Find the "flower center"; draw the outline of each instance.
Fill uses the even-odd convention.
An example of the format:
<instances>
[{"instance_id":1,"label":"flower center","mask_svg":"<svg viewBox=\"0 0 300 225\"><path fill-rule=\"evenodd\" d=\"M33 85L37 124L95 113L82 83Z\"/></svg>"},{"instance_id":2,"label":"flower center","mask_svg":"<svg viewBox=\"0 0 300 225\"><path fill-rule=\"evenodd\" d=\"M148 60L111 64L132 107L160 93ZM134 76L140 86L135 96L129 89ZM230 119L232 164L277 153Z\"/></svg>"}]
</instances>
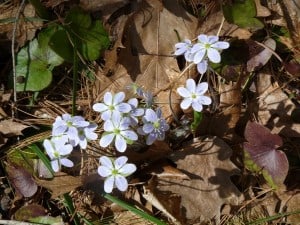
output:
<instances>
[{"instance_id":1,"label":"flower center","mask_svg":"<svg viewBox=\"0 0 300 225\"><path fill-rule=\"evenodd\" d=\"M56 158L60 158L60 153L58 151L54 151L54 157Z\"/></svg>"},{"instance_id":2,"label":"flower center","mask_svg":"<svg viewBox=\"0 0 300 225\"><path fill-rule=\"evenodd\" d=\"M115 107L112 105L111 105L107 108L110 108L108 109L112 111L115 110Z\"/></svg>"},{"instance_id":3,"label":"flower center","mask_svg":"<svg viewBox=\"0 0 300 225\"><path fill-rule=\"evenodd\" d=\"M204 46L206 50L207 49L211 48L211 44L206 43Z\"/></svg>"},{"instance_id":4,"label":"flower center","mask_svg":"<svg viewBox=\"0 0 300 225\"><path fill-rule=\"evenodd\" d=\"M84 136L84 131L83 130L79 130L78 133L79 136Z\"/></svg>"},{"instance_id":5,"label":"flower center","mask_svg":"<svg viewBox=\"0 0 300 225\"><path fill-rule=\"evenodd\" d=\"M115 176L119 173L117 169L113 169L111 172L112 175Z\"/></svg>"},{"instance_id":6,"label":"flower center","mask_svg":"<svg viewBox=\"0 0 300 225\"><path fill-rule=\"evenodd\" d=\"M157 121L153 123L153 127L156 129L159 129L160 127L160 123L161 122Z\"/></svg>"},{"instance_id":7,"label":"flower center","mask_svg":"<svg viewBox=\"0 0 300 225\"><path fill-rule=\"evenodd\" d=\"M72 127L72 122L71 121L67 121L66 124L68 127Z\"/></svg>"},{"instance_id":8,"label":"flower center","mask_svg":"<svg viewBox=\"0 0 300 225\"><path fill-rule=\"evenodd\" d=\"M113 133L117 134L116 135L120 134L120 129L117 128L113 130Z\"/></svg>"},{"instance_id":9,"label":"flower center","mask_svg":"<svg viewBox=\"0 0 300 225\"><path fill-rule=\"evenodd\" d=\"M196 99L197 97L198 96L194 93L192 93L191 97L192 99Z\"/></svg>"}]
</instances>

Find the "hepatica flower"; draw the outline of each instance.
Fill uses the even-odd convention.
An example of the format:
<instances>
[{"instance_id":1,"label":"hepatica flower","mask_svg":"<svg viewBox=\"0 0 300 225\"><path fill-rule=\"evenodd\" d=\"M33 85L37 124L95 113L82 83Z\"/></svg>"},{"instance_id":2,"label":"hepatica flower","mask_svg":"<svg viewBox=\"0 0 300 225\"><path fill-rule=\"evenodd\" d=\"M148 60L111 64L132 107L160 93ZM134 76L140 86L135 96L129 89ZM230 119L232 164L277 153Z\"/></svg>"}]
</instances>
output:
<instances>
[{"instance_id":1,"label":"hepatica flower","mask_svg":"<svg viewBox=\"0 0 300 225\"><path fill-rule=\"evenodd\" d=\"M164 140L165 136L165 132L169 129L169 126L165 120L162 116L161 110L158 108L156 112L152 109L147 109L143 118L144 126L140 128L139 127L138 132L142 135L147 135L146 144L149 145L153 144L155 140Z\"/></svg>"},{"instance_id":2,"label":"hepatica flower","mask_svg":"<svg viewBox=\"0 0 300 225\"><path fill-rule=\"evenodd\" d=\"M119 157L115 160L109 158L105 156L101 156L103 157L100 157L100 164L101 164L98 168L98 174L101 176L106 178L104 184L104 191L107 193L111 193L114 187L116 187L121 191L126 191L128 187L128 183L125 177L126 177L130 175L136 171L136 167L134 164L126 163L128 159L127 157L123 156Z\"/></svg>"},{"instance_id":3,"label":"hepatica flower","mask_svg":"<svg viewBox=\"0 0 300 225\"><path fill-rule=\"evenodd\" d=\"M196 82L192 79L188 79L186 82L186 87L181 87L177 88L177 93L184 98L181 103L180 106L184 110L189 108L191 106L196 111L201 112L203 108L203 105L210 105L212 101L210 97L204 96L205 93L208 89L208 83L206 82L199 83L196 87Z\"/></svg>"},{"instance_id":4,"label":"hepatica flower","mask_svg":"<svg viewBox=\"0 0 300 225\"><path fill-rule=\"evenodd\" d=\"M130 124L130 120L126 117L122 118L120 114L116 113L117 114L113 114L111 119L106 121L105 120L104 127L103 127L105 132L103 133L101 138L100 141L100 146L102 147L106 147L114 141L115 146L116 148L119 152L123 152L125 151L127 147L127 143L132 143L132 142L137 140L138 138L137 134L135 132L131 130L129 126Z\"/></svg>"},{"instance_id":5,"label":"hepatica flower","mask_svg":"<svg viewBox=\"0 0 300 225\"><path fill-rule=\"evenodd\" d=\"M186 61L191 62L193 59L193 54L191 53L191 49L193 46L192 42L190 41L192 40L186 39L184 41L179 43L175 44L176 52L175 50L174 55L178 56L179 55L184 55L184 56L186 60Z\"/></svg>"},{"instance_id":6,"label":"hepatica flower","mask_svg":"<svg viewBox=\"0 0 300 225\"><path fill-rule=\"evenodd\" d=\"M131 111L125 116L128 117L130 121L130 125L133 126L139 125L138 124L138 118L136 117L139 117L143 115L144 113L144 109L140 108L138 108L138 100L135 98L133 98L128 100L128 103L131 107Z\"/></svg>"},{"instance_id":7,"label":"hepatica flower","mask_svg":"<svg viewBox=\"0 0 300 225\"><path fill-rule=\"evenodd\" d=\"M66 158L71 152L73 149L72 145L66 143L66 139L64 137L66 136L62 136L62 138L57 137L50 140L46 139L44 140L43 145L47 153L51 160L51 166L55 172L59 171L61 167L61 165L68 167L73 167L73 165L74 165L72 161Z\"/></svg>"},{"instance_id":8,"label":"hepatica flower","mask_svg":"<svg viewBox=\"0 0 300 225\"><path fill-rule=\"evenodd\" d=\"M106 92L104 96L103 103L97 103L93 105L93 110L101 113L101 118L105 121L111 118L113 114L117 114L121 115L123 113L127 113L131 110L131 106L127 103L123 103L123 102L125 98L125 93L123 92L119 92L114 95L111 94L113 93L107 92Z\"/></svg>"}]
</instances>

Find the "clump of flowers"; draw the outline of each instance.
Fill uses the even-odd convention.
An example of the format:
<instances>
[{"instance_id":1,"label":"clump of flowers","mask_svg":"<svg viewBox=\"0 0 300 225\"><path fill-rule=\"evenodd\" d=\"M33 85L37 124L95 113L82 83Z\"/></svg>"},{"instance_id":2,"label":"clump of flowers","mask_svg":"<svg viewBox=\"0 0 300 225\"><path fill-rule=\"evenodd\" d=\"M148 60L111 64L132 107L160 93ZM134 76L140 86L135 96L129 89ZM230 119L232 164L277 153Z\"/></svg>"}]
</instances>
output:
<instances>
[{"instance_id":1,"label":"clump of flowers","mask_svg":"<svg viewBox=\"0 0 300 225\"><path fill-rule=\"evenodd\" d=\"M174 55L178 56L183 54L187 62L192 62L197 65L197 69L200 74L204 74L207 70L209 61L215 63L219 63L221 60L220 51L229 48L229 43L225 41L219 41L219 36L211 36L200 34L197 39L197 43L193 44L189 39L186 39L182 42L175 44L176 49Z\"/></svg>"}]
</instances>

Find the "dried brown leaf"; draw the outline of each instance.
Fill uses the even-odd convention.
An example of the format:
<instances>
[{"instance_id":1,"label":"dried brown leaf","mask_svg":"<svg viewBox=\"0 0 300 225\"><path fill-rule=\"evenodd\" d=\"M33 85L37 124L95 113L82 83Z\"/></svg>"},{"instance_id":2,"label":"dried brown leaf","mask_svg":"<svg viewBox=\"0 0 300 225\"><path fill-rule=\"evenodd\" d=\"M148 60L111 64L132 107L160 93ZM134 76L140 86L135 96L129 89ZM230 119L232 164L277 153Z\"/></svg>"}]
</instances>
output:
<instances>
[{"instance_id":1,"label":"dried brown leaf","mask_svg":"<svg viewBox=\"0 0 300 225\"><path fill-rule=\"evenodd\" d=\"M230 147L220 139L216 137L208 138L203 141L198 140L198 141L177 152L173 153L170 158L177 164L177 168L187 174L192 179L188 180L165 178L159 178L158 181L159 182L158 189L162 191L170 191L181 196L182 198L182 208L186 213L186 217L191 220L201 219L208 220L215 218L219 221L221 206L224 204L236 204L239 202L241 194L233 183L231 181L229 177L239 172L238 168L230 161L231 151Z\"/></svg>"},{"instance_id":2,"label":"dried brown leaf","mask_svg":"<svg viewBox=\"0 0 300 225\"><path fill-rule=\"evenodd\" d=\"M55 175L54 179L50 180L45 180L37 179L36 181L39 185L51 190L52 192L52 198L55 198L65 193L69 192L82 185L82 181L81 176L76 176L76 177L65 174L67 173L60 172Z\"/></svg>"},{"instance_id":3,"label":"dried brown leaf","mask_svg":"<svg viewBox=\"0 0 300 225\"><path fill-rule=\"evenodd\" d=\"M9 119L1 121L0 122L0 133L8 137L22 135L22 132L20 132L29 126L16 122L14 122L13 119Z\"/></svg>"}]
</instances>

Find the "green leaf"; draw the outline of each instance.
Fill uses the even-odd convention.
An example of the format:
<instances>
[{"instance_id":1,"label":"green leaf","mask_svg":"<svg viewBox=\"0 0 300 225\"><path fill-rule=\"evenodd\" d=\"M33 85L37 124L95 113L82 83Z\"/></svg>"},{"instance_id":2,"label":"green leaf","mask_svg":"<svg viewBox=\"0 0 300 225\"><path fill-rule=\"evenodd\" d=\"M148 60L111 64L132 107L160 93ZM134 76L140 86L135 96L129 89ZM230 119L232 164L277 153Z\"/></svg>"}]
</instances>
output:
<instances>
[{"instance_id":1,"label":"green leaf","mask_svg":"<svg viewBox=\"0 0 300 225\"><path fill-rule=\"evenodd\" d=\"M69 38L65 30L58 30L51 38L49 42L49 45L53 51L55 51L57 54L68 62L73 62L73 47L71 44L69 40Z\"/></svg>"},{"instance_id":2,"label":"green leaf","mask_svg":"<svg viewBox=\"0 0 300 225\"><path fill-rule=\"evenodd\" d=\"M233 4L227 4L223 6L223 13L225 18L229 23L233 23L243 28L245 28L260 29L264 27L264 25L259 19L255 18L256 14L256 6L254 0L246 0L242 1L240 0L237 0L233 1Z\"/></svg>"},{"instance_id":3,"label":"green leaf","mask_svg":"<svg viewBox=\"0 0 300 225\"><path fill-rule=\"evenodd\" d=\"M194 120L192 124L191 125L191 129L193 133L195 132L197 128L200 124L202 120L202 112L200 112L194 111Z\"/></svg>"}]
</instances>

